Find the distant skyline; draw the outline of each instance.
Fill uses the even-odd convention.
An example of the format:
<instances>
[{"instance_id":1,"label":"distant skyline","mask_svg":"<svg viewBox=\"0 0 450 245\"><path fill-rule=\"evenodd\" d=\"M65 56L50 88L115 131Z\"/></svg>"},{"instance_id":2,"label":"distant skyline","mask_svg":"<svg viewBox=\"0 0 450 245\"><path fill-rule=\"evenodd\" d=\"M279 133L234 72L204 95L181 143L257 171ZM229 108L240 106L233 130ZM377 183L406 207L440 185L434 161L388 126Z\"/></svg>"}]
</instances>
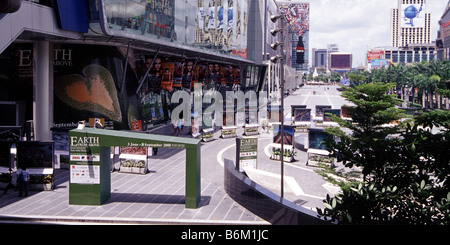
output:
<instances>
[{"instance_id":1,"label":"distant skyline","mask_svg":"<svg viewBox=\"0 0 450 245\"><path fill-rule=\"evenodd\" d=\"M306 2L310 2L310 18L309 43L310 49L315 48L320 49L327 48L327 44L337 44L340 52L353 53L353 68L361 65L365 66L365 53L370 49L382 46L390 46L390 10L398 7L398 0L373 0L369 1L365 0L311 0ZM431 13L431 40L435 41L439 27L438 22L443 14L448 1L446 0L427 0L425 13Z\"/></svg>"}]
</instances>

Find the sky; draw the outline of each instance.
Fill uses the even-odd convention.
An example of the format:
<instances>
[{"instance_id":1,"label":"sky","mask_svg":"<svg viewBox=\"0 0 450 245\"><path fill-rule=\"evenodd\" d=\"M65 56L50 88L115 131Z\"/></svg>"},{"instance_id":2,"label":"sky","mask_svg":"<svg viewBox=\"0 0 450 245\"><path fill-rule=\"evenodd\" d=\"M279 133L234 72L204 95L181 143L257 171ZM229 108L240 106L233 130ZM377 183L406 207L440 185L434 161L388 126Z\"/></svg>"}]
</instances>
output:
<instances>
[{"instance_id":1,"label":"sky","mask_svg":"<svg viewBox=\"0 0 450 245\"><path fill-rule=\"evenodd\" d=\"M370 49L382 46L390 46L390 12L392 8L398 8L398 0L309 0L310 6L309 49L315 48L326 49L328 44L337 44L340 52L353 53L353 68L361 65L365 66L365 53ZM426 0L426 12L431 14L431 40L435 40L439 26L438 22L445 10L448 0Z\"/></svg>"}]
</instances>

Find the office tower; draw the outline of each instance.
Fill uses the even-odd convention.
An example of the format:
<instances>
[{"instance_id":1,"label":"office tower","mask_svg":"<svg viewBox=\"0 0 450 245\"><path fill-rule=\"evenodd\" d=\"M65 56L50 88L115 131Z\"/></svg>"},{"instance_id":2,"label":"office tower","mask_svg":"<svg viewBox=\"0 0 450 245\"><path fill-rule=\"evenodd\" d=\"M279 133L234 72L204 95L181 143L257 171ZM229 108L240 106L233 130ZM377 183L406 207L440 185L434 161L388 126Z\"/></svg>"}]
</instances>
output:
<instances>
[{"instance_id":1,"label":"office tower","mask_svg":"<svg viewBox=\"0 0 450 245\"><path fill-rule=\"evenodd\" d=\"M431 14L426 12L426 0L398 0L398 8L391 9L391 47L404 47L414 43L431 43L431 28L430 24L431 18Z\"/></svg>"}]
</instances>

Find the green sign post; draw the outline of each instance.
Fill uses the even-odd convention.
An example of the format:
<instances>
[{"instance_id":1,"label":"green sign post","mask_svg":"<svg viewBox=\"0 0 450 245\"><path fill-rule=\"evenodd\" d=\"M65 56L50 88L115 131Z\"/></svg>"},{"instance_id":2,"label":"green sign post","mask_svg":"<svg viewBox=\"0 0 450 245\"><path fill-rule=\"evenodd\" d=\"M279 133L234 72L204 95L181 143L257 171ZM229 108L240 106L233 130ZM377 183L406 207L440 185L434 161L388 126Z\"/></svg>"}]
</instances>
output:
<instances>
[{"instance_id":1,"label":"green sign post","mask_svg":"<svg viewBox=\"0 0 450 245\"><path fill-rule=\"evenodd\" d=\"M70 174L69 197L69 203L77 205L100 205L107 201L111 195L110 152L111 146L145 147L168 148L179 148L186 149L186 169L185 202L186 208L197 208L200 200L201 190L200 185L201 175L200 177L201 155L200 146L201 140L195 139L129 132L98 129L94 128L72 129L69 134L70 138Z\"/></svg>"}]
</instances>

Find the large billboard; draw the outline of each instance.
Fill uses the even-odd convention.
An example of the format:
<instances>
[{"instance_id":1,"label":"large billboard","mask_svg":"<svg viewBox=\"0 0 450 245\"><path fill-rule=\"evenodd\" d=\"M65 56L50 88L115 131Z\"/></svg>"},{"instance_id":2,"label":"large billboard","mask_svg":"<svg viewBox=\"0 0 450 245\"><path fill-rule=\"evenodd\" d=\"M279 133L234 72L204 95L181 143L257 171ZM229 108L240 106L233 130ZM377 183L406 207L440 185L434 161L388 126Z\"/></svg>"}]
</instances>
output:
<instances>
[{"instance_id":1,"label":"large billboard","mask_svg":"<svg viewBox=\"0 0 450 245\"><path fill-rule=\"evenodd\" d=\"M247 1L235 0L221 1L209 0L187 1L163 0L121 0L101 0L101 7L103 30L107 35L127 37L150 42L165 42L178 44L205 49L215 52L223 53L247 59L247 39L248 5Z\"/></svg>"},{"instance_id":2,"label":"large billboard","mask_svg":"<svg viewBox=\"0 0 450 245\"><path fill-rule=\"evenodd\" d=\"M287 2L279 1L278 3L282 14L284 15L288 25L290 29L290 32L295 34L298 36L303 36L304 33L309 30L310 7L309 3L299 3Z\"/></svg>"},{"instance_id":3,"label":"large billboard","mask_svg":"<svg viewBox=\"0 0 450 245\"><path fill-rule=\"evenodd\" d=\"M170 120L171 112L177 104L171 102L171 97L177 90L192 91L197 82L204 90L219 91L232 91L241 85L241 77L250 79L242 81L242 88L255 87L262 71L254 67L241 76L241 66L225 65L217 62L189 59L160 54L159 56L142 51L130 50L125 73L124 62L127 52L127 48L111 46L53 43L53 52L54 90L53 97L53 129L71 129L77 127L79 121L91 122L95 118L99 118L104 128L109 129L141 131ZM14 43L2 54L0 74L8 78L4 83L0 84L0 90L16 101L24 101L27 109L24 118L30 121L33 117L32 110L33 78L33 44ZM11 111L17 106L13 103ZM211 104L204 103L205 107Z\"/></svg>"},{"instance_id":4,"label":"large billboard","mask_svg":"<svg viewBox=\"0 0 450 245\"><path fill-rule=\"evenodd\" d=\"M330 66L330 69L333 70L351 70L352 64L352 56L351 54L333 53L329 55L331 56Z\"/></svg>"},{"instance_id":5,"label":"large billboard","mask_svg":"<svg viewBox=\"0 0 450 245\"><path fill-rule=\"evenodd\" d=\"M64 44L55 44L55 86L54 127L71 127L76 126L77 122L83 120L87 121L91 118L104 118L104 127L112 129L143 130L154 124L169 120L172 108L170 103L172 94L179 90L192 92L197 83L205 89L219 90L219 88L229 90L241 83L241 72L240 67L212 62L205 62L192 59L182 59L178 57L166 56L161 55L157 57L150 55L140 58L137 51L130 53L129 59L136 63L129 63L127 73L123 69L123 61L126 50L114 47Z\"/></svg>"},{"instance_id":6,"label":"large billboard","mask_svg":"<svg viewBox=\"0 0 450 245\"><path fill-rule=\"evenodd\" d=\"M367 58L368 63L370 63L372 60L377 59L383 59L385 54L384 50L380 49L372 49L368 51Z\"/></svg>"},{"instance_id":7,"label":"large billboard","mask_svg":"<svg viewBox=\"0 0 450 245\"><path fill-rule=\"evenodd\" d=\"M372 59L371 62L371 68L374 69L378 69L386 66L387 64L387 60L385 59Z\"/></svg>"},{"instance_id":8,"label":"large billboard","mask_svg":"<svg viewBox=\"0 0 450 245\"><path fill-rule=\"evenodd\" d=\"M137 86L137 79L132 71L127 72L127 83L122 84L124 72L123 67L123 53L116 47L93 45L54 44L55 51L54 70L54 128L71 128L77 125L78 121L87 121L91 118L104 118L104 123L102 126L113 129L127 129L132 128L132 123L140 118L138 111L139 106L137 97L134 92Z\"/></svg>"},{"instance_id":9,"label":"large billboard","mask_svg":"<svg viewBox=\"0 0 450 245\"><path fill-rule=\"evenodd\" d=\"M285 1L277 1L277 3L281 12L284 16L286 20L289 29L290 34L293 35L292 41L295 46L292 50L293 66L298 69L303 70L308 63L309 35L310 4L308 3Z\"/></svg>"},{"instance_id":10,"label":"large billboard","mask_svg":"<svg viewBox=\"0 0 450 245\"><path fill-rule=\"evenodd\" d=\"M245 58L247 58L247 33L248 11L247 1L230 0L226 1L200 0L198 1L195 33L195 45L217 49L220 48L234 56Z\"/></svg>"},{"instance_id":11,"label":"large billboard","mask_svg":"<svg viewBox=\"0 0 450 245\"><path fill-rule=\"evenodd\" d=\"M402 4L401 6L400 27L405 28L424 28L425 26L425 5L423 4Z\"/></svg>"}]
</instances>

